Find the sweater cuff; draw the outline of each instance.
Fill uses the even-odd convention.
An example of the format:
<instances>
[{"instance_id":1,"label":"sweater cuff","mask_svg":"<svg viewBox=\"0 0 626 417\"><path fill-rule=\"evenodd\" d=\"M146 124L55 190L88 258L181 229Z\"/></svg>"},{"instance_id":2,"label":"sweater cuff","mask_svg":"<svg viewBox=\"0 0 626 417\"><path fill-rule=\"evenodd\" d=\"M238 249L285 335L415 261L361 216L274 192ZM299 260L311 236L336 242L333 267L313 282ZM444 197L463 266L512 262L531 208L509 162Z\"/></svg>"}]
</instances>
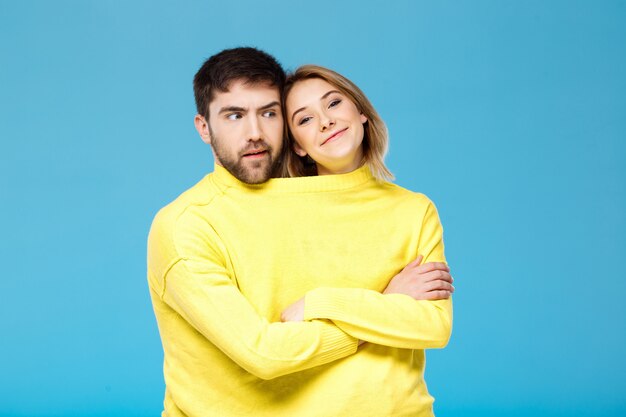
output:
<instances>
[{"instance_id":1,"label":"sweater cuff","mask_svg":"<svg viewBox=\"0 0 626 417\"><path fill-rule=\"evenodd\" d=\"M345 292L340 288L317 288L308 292L305 296L304 320L325 319L337 319L343 316L344 312L349 310L349 304L355 304L354 297L346 297Z\"/></svg>"},{"instance_id":2,"label":"sweater cuff","mask_svg":"<svg viewBox=\"0 0 626 417\"><path fill-rule=\"evenodd\" d=\"M331 322L324 320L315 320L314 322L320 327L322 343L319 350L321 351L319 358L323 363L326 363L349 356L357 351L359 340L349 335Z\"/></svg>"}]
</instances>

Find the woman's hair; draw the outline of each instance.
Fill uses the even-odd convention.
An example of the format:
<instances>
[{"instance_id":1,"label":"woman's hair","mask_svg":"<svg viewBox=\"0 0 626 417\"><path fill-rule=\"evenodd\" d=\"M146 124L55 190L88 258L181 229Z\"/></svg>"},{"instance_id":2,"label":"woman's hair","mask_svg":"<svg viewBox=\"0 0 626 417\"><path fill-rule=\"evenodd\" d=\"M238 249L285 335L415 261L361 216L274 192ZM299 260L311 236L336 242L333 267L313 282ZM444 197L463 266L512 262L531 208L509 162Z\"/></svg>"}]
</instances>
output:
<instances>
[{"instance_id":1,"label":"woman's hair","mask_svg":"<svg viewBox=\"0 0 626 417\"><path fill-rule=\"evenodd\" d=\"M329 69L315 65L305 65L298 68L295 72L288 74L284 88L282 103L285 114L285 120L287 120L286 109L286 99L295 84L308 79L322 79L335 87L355 104L360 113L366 116L367 120L364 125L363 152L362 164L367 164L375 177L380 180L392 180L393 176L384 163L384 157L387 151L388 143L388 134L386 126L364 93L353 83L343 76ZM295 177L317 175L317 169L313 160L308 156L300 157L293 150L295 140L289 131L286 137L285 156L286 160L284 176Z\"/></svg>"}]
</instances>

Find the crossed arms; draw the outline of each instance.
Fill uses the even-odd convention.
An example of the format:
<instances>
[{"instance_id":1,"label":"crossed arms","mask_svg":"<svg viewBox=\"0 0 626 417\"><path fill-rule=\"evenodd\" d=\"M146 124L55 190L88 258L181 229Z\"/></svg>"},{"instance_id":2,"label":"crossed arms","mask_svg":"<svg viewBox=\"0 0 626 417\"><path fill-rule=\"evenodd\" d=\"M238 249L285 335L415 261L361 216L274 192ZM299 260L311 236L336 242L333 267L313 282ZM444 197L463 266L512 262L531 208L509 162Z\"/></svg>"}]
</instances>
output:
<instances>
[{"instance_id":1,"label":"crossed arms","mask_svg":"<svg viewBox=\"0 0 626 417\"><path fill-rule=\"evenodd\" d=\"M334 361L354 353L360 340L394 347L420 349L445 346L450 335L452 312L448 293L453 290L449 271L443 262L430 262L420 265L418 258L395 276L382 294L371 290L352 288L319 288L306 293L301 318L306 321L271 322L257 313L253 306L238 289L225 265L222 254L226 252L213 228L186 239L190 250L182 249L161 273L149 274L150 287L159 300L181 317L210 343L216 346L242 368L259 378L270 379ZM426 221L419 248L425 260L443 261L443 246L438 218L433 208L434 218ZM156 220L149 240L159 239L159 228Z\"/></svg>"},{"instance_id":2,"label":"crossed arms","mask_svg":"<svg viewBox=\"0 0 626 417\"><path fill-rule=\"evenodd\" d=\"M450 334L451 321L441 319L452 315L449 298L454 289L452 285L453 280L445 263L435 262L420 264L424 256L420 255L417 259L409 264L392 279L382 294L372 290L349 288L320 288L313 290L283 311L280 319L285 322L319 319L328 319L347 333L361 340L391 347L414 349L440 348L446 345ZM430 324L430 326L416 326L416 319Z\"/></svg>"},{"instance_id":3,"label":"crossed arms","mask_svg":"<svg viewBox=\"0 0 626 417\"><path fill-rule=\"evenodd\" d=\"M452 307L450 296L454 289L449 269L445 262L441 225L434 205L429 203L423 219L418 247L421 254L392 279L382 294L375 291L355 288L318 288L311 291L284 311L281 320L286 321L328 319L347 333L363 341L392 347L414 349L440 348L446 345L450 337L452 324ZM425 259L430 261L422 264Z\"/></svg>"}]
</instances>

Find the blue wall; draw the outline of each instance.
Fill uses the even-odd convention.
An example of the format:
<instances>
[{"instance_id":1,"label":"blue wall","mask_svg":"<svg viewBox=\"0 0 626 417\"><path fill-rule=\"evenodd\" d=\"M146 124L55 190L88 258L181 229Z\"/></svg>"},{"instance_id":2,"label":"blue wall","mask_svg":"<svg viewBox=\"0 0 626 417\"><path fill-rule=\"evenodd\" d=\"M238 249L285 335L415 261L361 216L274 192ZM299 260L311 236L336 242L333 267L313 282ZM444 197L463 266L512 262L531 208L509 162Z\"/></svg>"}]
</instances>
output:
<instances>
[{"instance_id":1,"label":"blue wall","mask_svg":"<svg viewBox=\"0 0 626 417\"><path fill-rule=\"evenodd\" d=\"M426 193L437 203L446 232L447 255L456 279L454 338L445 350L428 352L427 378L438 416L617 416L626 415L626 275L623 264L626 245L626 1L425 2L399 1L377 5L356 1L238 2L86 1L7 1L0 3L0 261L0 416L155 416L160 412L163 394L162 353L145 280L145 240L153 214L212 168L211 154L193 129L192 76L206 57L228 46L255 45L276 55L288 69L304 63L318 63L341 71L364 89L389 125L392 146L387 160L400 185Z\"/></svg>"}]
</instances>

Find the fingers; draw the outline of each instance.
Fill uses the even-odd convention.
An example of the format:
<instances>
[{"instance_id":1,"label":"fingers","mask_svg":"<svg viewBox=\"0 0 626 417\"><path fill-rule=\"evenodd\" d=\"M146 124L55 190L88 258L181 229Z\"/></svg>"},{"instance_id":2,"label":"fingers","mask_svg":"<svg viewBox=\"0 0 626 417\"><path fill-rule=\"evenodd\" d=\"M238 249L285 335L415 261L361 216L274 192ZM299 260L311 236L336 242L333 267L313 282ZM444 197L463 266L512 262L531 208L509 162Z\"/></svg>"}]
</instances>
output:
<instances>
[{"instance_id":1,"label":"fingers","mask_svg":"<svg viewBox=\"0 0 626 417\"><path fill-rule=\"evenodd\" d=\"M413 261L408 264L407 267L411 267L411 268L419 266L423 259L423 255L418 255L418 257Z\"/></svg>"},{"instance_id":2,"label":"fingers","mask_svg":"<svg viewBox=\"0 0 626 417\"><path fill-rule=\"evenodd\" d=\"M453 278L449 272L440 270L435 270L430 272L425 273L421 273L417 276L423 282L428 282L437 280L446 281L450 283L454 282Z\"/></svg>"},{"instance_id":3,"label":"fingers","mask_svg":"<svg viewBox=\"0 0 626 417\"><path fill-rule=\"evenodd\" d=\"M410 295L413 298L417 300L436 300L449 298L456 288L449 282L444 280L435 280L423 284L413 289Z\"/></svg>"},{"instance_id":4,"label":"fingers","mask_svg":"<svg viewBox=\"0 0 626 417\"><path fill-rule=\"evenodd\" d=\"M420 273L427 272L429 272L439 270L449 272L450 270L448 266L444 263L440 262L429 262L418 267Z\"/></svg>"},{"instance_id":5,"label":"fingers","mask_svg":"<svg viewBox=\"0 0 626 417\"><path fill-rule=\"evenodd\" d=\"M450 298L452 292L444 290L439 290L437 291L432 291L425 294L424 293L423 299L426 300L437 300L446 299Z\"/></svg>"},{"instance_id":6,"label":"fingers","mask_svg":"<svg viewBox=\"0 0 626 417\"><path fill-rule=\"evenodd\" d=\"M425 287L426 292L431 292L440 290L444 290L453 293L455 289L453 285L450 282L442 280L437 280L429 282L428 282Z\"/></svg>"}]
</instances>

